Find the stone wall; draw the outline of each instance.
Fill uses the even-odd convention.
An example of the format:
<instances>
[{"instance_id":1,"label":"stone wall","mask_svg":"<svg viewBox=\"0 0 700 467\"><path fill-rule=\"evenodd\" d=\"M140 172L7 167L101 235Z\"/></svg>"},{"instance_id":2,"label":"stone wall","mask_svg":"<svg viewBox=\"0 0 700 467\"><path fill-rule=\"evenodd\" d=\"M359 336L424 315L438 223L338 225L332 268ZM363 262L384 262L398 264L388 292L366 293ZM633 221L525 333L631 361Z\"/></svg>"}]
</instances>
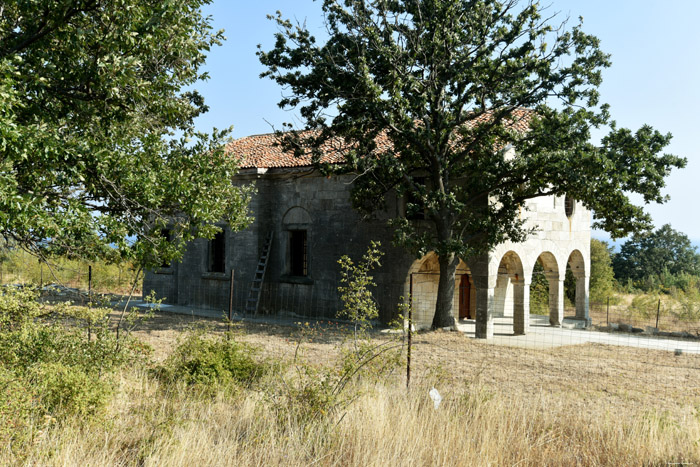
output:
<instances>
[{"instance_id":1,"label":"stone wall","mask_svg":"<svg viewBox=\"0 0 700 467\"><path fill-rule=\"evenodd\" d=\"M143 291L153 290L168 303L225 311L228 307L231 269L235 272L234 299L238 312L242 311L266 235L272 231L273 240L259 312L270 314L295 314L303 316L333 317L341 306L337 290L339 275L338 259L346 254L358 261L372 240L380 240L385 255L380 268L373 273L380 290L375 295L379 303L382 321L387 321L394 317L401 297L409 297L411 271L432 274L414 275L414 313L418 327L429 327L433 317L438 279L436 264L429 264L428 257L417 260L402 250L391 246L392 234L386 223L387 218L400 215L401 203L391 198L383 214L371 219L361 219L350 203L351 176L324 177L308 169L274 169L264 173L239 174L235 183L252 183L258 191L248 206L255 221L242 232L226 232L226 270L222 273L207 272L208 242L200 239L189 246L180 264L146 274ZM518 305L522 310L525 290L529 290L534 264L540 256L546 260L553 314L563 314L563 280L567 262L580 280L578 284L577 313L587 314L589 269L590 213L578 202L569 217L565 212L564 197L546 197L528 202L523 211L528 226L536 226L539 230L524 243L507 242L496 247L489 255L462 263L459 274L468 274L471 282L470 307L473 317L479 309L484 318L483 326L495 316L513 316ZM306 230L308 273L305 277L293 276L290 270L290 231ZM459 276L455 279L455 317L458 318Z\"/></svg>"},{"instance_id":2,"label":"stone wall","mask_svg":"<svg viewBox=\"0 0 700 467\"><path fill-rule=\"evenodd\" d=\"M374 273L376 282L381 285L382 292L377 294L383 321L395 315L399 296L406 294L405 287L406 272L414 260L403 251L391 246L392 234L386 224L389 213L394 216L399 206L390 200L386 216L362 220L357 212L352 209L350 198L351 176L323 177L312 171L281 172L237 177L236 183L253 183L258 191L248 206L255 221L244 231L233 233L226 231L226 272L221 274L206 272L207 240L197 240L190 245L180 264L168 271L149 272L144 281L144 291L154 290L168 303L225 310L228 306L230 269L235 270L234 303L243 303L254 274L265 236L272 230L273 240L265 281L273 285L263 295L259 310L265 313L292 313L308 316L325 309L323 316L332 318L341 306L337 290L340 270L337 259L346 254L358 261L372 240L380 240L384 254L381 267ZM304 278L290 275L289 241L291 230L307 230L308 275Z\"/></svg>"}]
</instances>

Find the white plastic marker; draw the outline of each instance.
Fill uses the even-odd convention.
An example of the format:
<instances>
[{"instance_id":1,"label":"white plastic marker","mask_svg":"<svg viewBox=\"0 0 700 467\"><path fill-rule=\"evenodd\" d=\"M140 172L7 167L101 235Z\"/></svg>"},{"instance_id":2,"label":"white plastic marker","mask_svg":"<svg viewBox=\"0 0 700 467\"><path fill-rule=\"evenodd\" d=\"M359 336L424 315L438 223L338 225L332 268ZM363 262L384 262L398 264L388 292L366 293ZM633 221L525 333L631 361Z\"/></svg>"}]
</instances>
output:
<instances>
[{"instance_id":1,"label":"white plastic marker","mask_svg":"<svg viewBox=\"0 0 700 467\"><path fill-rule=\"evenodd\" d=\"M435 409L439 409L438 408L441 402L442 398L439 392L434 387L429 391L429 395L432 400L433 400Z\"/></svg>"}]
</instances>

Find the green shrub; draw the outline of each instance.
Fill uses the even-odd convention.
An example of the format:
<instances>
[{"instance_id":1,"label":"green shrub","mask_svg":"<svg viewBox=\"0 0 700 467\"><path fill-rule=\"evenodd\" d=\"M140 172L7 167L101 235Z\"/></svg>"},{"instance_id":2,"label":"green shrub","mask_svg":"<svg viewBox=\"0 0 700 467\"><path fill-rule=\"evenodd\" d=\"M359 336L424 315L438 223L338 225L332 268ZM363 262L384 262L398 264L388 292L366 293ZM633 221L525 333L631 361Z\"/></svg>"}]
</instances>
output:
<instances>
[{"instance_id":1,"label":"green shrub","mask_svg":"<svg viewBox=\"0 0 700 467\"><path fill-rule=\"evenodd\" d=\"M206 393L211 394L219 390L234 391L241 386L248 386L259 380L269 368L269 364L255 360L256 349L248 344L237 342L231 334L217 338L208 338L204 336L202 331L190 331L158 370L156 374L167 383L182 382L188 385L197 386Z\"/></svg>"},{"instance_id":2,"label":"green shrub","mask_svg":"<svg viewBox=\"0 0 700 467\"><path fill-rule=\"evenodd\" d=\"M96 414L104 408L112 392L111 383L105 378L93 373L88 372L78 367L65 365L57 362L45 363L41 362L30 367L27 372L27 379L37 396L37 402L42 411L55 417L60 418L73 415L84 416L91 416Z\"/></svg>"},{"instance_id":3,"label":"green shrub","mask_svg":"<svg viewBox=\"0 0 700 467\"><path fill-rule=\"evenodd\" d=\"M268 405L266 409L271 409L281 427L292 425L296 425L302 428L313 425L312 421L321 421L333 413L340 407L346 407L350 402L348 397L349 391L338 391L338 376L334 369L323 367L317 368L305 362L297 362L295 367L296 371L292 378L283 379L281 384L276 380L266 391Z\"/></svg>"},{"instance_id":4,"label":"green shrub","mask_svg":"<svg viewBox=\"0 0 700 467\"><path fill-rule=\"evenodd\" d=\"M5 332L20 328L30 323L36 318L41 315L48 312L45 307L38 302L38 292L31 288L20 288L11 286L0 289L0 332Z\"/></svg>"},{"instance_id":5,"label":"green shrub","mask_svg":"<svg viewBox=\"0 0 700 467\"><path fill-rule=\"evenodd\" d=\"M383 254L380 250L380 242L372 241L367 251L359 263L355 264L349 256L345 255L340 258L338 262L341 268L339 294L344 306L336 315L341 318L346 318L352 321L355 327L355 339L360 338L371 327L371 321L378 317L378 308L371 290L377 286L371 273L373 269L381 265L380 261Z\"/></svg>"},{"instance_id":6,"label":"green shrub","mask_svg":"<svg viewBox=\"0 0 700 467\"><path fill-rule=\"evenodd\" d=\"M0 444L4 446L19 447L28 439L32 416L35 412L35 406L31 390L21 376L0 364Z\"/></svg>"},{"instance_id":7,"label":"green shrub","mask_svg":"<svg viewBox=\"0 0 700 467\"><path fill-rule=\"evenodd\" d=\"M87 416L97 413L104 407L111 393L111 372L125 365L141 361L145 350L136 340L126 338L118 340L109 327L105 317L108 310L89 310L64 304L51 306L37 301L37 292L31 289L10 287L2 289L0 297L0 364L4 372L0 380L6 389L20 383L26 393L32 395L32 415L37 416L48 414L60 418L71 415ZM20 405L14 406L7 399L3 402L10 411L19 410ZM92 326L90 336L82 327L86 322Z\"/></svg>"}]
</instances>

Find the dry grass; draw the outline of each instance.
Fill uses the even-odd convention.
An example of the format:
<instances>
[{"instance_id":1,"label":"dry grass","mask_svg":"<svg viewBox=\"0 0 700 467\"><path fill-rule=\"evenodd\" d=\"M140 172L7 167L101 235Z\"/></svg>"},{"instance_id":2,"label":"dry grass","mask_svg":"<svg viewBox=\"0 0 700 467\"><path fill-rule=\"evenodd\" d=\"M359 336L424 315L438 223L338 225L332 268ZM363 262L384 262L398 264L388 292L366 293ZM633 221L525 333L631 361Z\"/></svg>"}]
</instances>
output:
<instances>
[{"instance_id":1,"label":"dry grass","mask_svg":"<svg viewBox=\"0 0 700 467\"><path fill-rule=\"evenodd\" d=\"M700 462L700 357L637 349L587 345L538 351L495 346L476 342L457 333L435 332L417 336L411 393L406 392L402 369L381 383L365 381L360 384L361 397L344 411L327 420L306 424L283 421L273 412L263 389L241 391L238 397L199 398L184 388L163 387L143 370L124 371L119 390L104 421L86 424L77 420L41 433L23 463L46 465L518 465L663 465L669 462ZM183 328L193 321L213 324L215 334L225 328L215 321L160 314L136 335L153 345L157 360L167 356ZM260 345L264 355L290 360L296 348L294 328L246 323L242 338ZM333 363L342 334L334 331L317 334L306 346L305 358L318 363ZM432 385L439 389L445 399L436 411L426 393ZM267 385L279 384L280 375L271 375Z\"/></svg>"}]
</instances>

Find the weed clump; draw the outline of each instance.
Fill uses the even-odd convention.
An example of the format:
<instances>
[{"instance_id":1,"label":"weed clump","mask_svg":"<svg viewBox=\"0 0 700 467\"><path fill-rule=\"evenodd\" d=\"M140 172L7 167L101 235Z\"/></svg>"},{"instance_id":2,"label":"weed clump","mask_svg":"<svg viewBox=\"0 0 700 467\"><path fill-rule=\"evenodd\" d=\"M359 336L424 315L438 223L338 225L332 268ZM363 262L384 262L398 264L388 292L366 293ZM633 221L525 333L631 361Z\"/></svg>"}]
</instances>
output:
<instances>
[{"instance_id":1,"label":"weed clump","mask_svg":"<svg viewBox=\"0 0 700 467\"><path fill-rule=\"evenodd\" d=\"M255 358L257 351L255 347L235 340L232 334L215 338L205 337L203 330L189 332L179 343L174 351L156 371L158 378L166 384L182 383L188 386L193 386L207 394L212 395L219 391L230 392L235 392L242 387L250 387L269 371L270 365L263 361L259 361Z\"/></svg>"}]
</instances>

